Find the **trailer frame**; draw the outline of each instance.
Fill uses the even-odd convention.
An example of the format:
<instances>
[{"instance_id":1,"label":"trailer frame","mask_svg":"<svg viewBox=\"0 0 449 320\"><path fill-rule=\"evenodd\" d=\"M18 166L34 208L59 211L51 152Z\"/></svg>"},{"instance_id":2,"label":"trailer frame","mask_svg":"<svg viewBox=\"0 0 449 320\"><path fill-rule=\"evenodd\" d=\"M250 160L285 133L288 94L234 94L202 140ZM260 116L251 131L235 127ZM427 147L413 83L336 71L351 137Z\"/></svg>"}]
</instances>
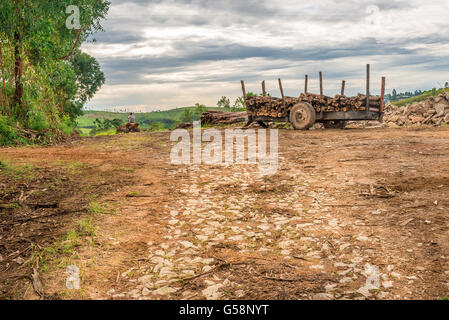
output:
<instances>
[{"instance_id":1,"label":"trailer frame","mask_svg":"<svg viewBox=\"0 0 449 320\"><path fill-rule=\"evenodd\" d=\"M386 77L382 77L381 82L380 108L370 108L369 103L370 105L370 65L367 63L366 70L366 92L367 102L365 110L359 111L338 111L324 112L322 107L320 112L316 112L316 118L315 122L322 123L326 123L332 121L336 122L357 121L382 121L384 110L384 102ZM290 109L285 117L253 116L248 116L248 122L245 127L249 126L252 122L258 122L261 126L266 127L265 122L290 122ZM323 96L323 77L322 72L319 73L320 89L320 95ZM278 79L279 87L284 104L285 102L285 98L281 79ZM304 92L308 94L308 84L309 78L307 74L305 77L305 83ZM241 84L245 102L247 97L246 94L245 84L242 79ZM346 81L343 79L341 89L341 94L344 95ZM263 96L266 96L265 79L262 83ZM302 102L308 103L306 100Z\"/></svg>"}]
</instances>

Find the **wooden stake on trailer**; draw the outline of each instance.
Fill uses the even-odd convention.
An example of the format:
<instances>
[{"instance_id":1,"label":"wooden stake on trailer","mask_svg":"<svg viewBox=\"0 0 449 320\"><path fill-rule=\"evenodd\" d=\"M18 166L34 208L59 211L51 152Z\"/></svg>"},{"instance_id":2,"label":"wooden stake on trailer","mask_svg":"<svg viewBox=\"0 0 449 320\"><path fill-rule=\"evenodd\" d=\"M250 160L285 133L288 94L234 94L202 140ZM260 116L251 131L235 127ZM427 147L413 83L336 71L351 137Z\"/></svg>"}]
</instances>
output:
<instances>
[{"instance_id":1,"label":"wooden stake on trailer","mask_svg":"<svg viewBox=\"0 0 449 320\"><path fill-rule=\"evenodd\" d=\"M308 90L308 75L305 75L305 86L304 93L307 94Z\"/></svg>"},{"instance_id":2,"label":"wooden stake on trailer","mask_svg":"<svg viewBox=\"0 0 449 320\"><path fill-rule=\"evenodd\" d=\"M366 73L366 108L367 114L370 110L370 64L367 64Z\"/></svg>"},{"instance_id":3,"label":"wooden stake on trailer","mask_svg":"<svg viewBox=\"0 0 449 320\"><path fill-rule=\"evenodd\" d=\"M247 98L246 94L245 85L243 80L241 80L241 84L243 96L245 104L246 108L247 106ZM253 118L252 116L248 116L248 120L244 127L246 128L247 127L253 122Z\"/></svg>"},{"instance_id":4,"label":"wooden stake on trailer","mask_svg":"<svg viewBox=\"0 0 449 320\"><path fill-rule=\"evenodd\" d=\"M241 84L242 88L243 96L245 104L246 106L246 99L247 101L246 97L247 98L246 94L245 85L243 80L241 80Z\"/></svg>"},{"instance_id":5,"label":"wooden stake on trailer","mask_svg":"<svg viewBox=\"0 0 449 320\"><path fill-rule=\"evenodd\" d=\"M344 79L342 82L341 92L341 96L344 96L345 89L345 85L346 81Z\"/></svg>"},{"instance_id":6,"label":"wooden stake on trailer","mask_svg":"<svg viewBox=\"0 0 449 320\"><path fill-rule=\"evenodd\" d=\"M266 92L265 81L266 80L262 81L262 88L263 96L266 97Z\"/></svg>"},{"instance_id":7,"label":"wooden stake on trailer","mask_svg":"<svg viewBox=\"0 0 449 320\"><path fill-rule=\"evenodd\" d=\"M319 72L320 89L320 95L322 99L323 96L323 85L322 72Z\"/></svg>"},{"instance_id":8,"label":"wooden stake on trailer","mask_svg":"<svg viewBox=\"0 0 449 320\"><path fill-rule=\"evenodd\" d=\"M283 89L281 79L279 78L278 80L280 89L283 102L283 103L285 107L285 98Z\"/></svg>"},{"instance_id":9,"label":"wooden stake on trailer","mask_svg":"<svg viewBox=\"0 0 449 320\"><path fill-rule=\"evenodd\" d=\"M380 112L383 113L384 111L384 103L385 91L386 81L386 77L382 77L381 85L381 89L380 106Z\"/></svg>"}]
</instances>

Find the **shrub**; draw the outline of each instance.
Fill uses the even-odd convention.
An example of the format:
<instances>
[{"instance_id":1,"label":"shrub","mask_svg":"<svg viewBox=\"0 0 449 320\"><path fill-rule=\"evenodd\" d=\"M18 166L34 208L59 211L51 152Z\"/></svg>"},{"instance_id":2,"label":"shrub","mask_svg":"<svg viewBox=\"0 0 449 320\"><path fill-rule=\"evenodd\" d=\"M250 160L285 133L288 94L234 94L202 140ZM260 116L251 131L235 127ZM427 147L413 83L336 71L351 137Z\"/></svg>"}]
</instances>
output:
<instances>
[{"instance_id":1,"label":"shrub","mask_svg":"<svg viewBox=\"0 0 449 320\"><path fill-rule=\"evenodd\" d=\"M4 116L0 115L0 146L10 145L13 144L18 143L21 139L18 135L16 129L12 123L11 123L10 119Z\"/></svg>"},{"instance_id":2,"label":"shrub","mask_svg":"<svg viewBox=\"0 0 449 320\"><path fill-rule=\"evenodd\" d=\"M199 121L201 118L202 113L206 112L207 109L206 106L198 103L196 103L194 108L185 108L180 118L181 122L188 122Z\"/></svg>"},{"instance_id":3,"label":"shrub","mask_svg":"<svg viewBox=\"0 0 449 320\"><path fill-rule=\"evenodd\" d=\"M188 122L192 121L193 116L193 112L189 109L185 108L183 112L180 119L183 122Z\"/></svg>"},{"instance_id":4,"label":"shrub","mask_svg":"<svg viewBox=\"0 0 449 320\"><path fill-rule=\"evenodd\" d=\"M60 130L64 132L64 134L69 135L74 132L75 128L75 124L69 116L65 115L61 124L59 127Z\"/></svg>"},{"instance_id":5,"label":"shrub","mask_svg":"<svg viewBox=\"0 0 449 320\"><path fill-rule=\"evenodd\" d=\"M42 112L41 112L37 110L32 110L27 113L28 118L27 121L27 127L30 129L38 131L42 131L49 128L49 125L47 121Z\"/></svg>"}]
</instances>

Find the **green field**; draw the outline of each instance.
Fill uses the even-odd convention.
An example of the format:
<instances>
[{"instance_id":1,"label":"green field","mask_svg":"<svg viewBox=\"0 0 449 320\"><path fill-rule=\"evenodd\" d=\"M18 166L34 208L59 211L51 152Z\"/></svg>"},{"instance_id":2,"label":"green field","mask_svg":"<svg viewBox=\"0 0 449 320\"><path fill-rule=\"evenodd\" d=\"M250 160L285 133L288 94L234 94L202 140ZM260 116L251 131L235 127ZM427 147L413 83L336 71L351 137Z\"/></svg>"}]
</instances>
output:
<instances>
[{"instance_id":1,"label":"green field","mask_svg":"<svg viewBox=\"0 0 449 320\"><path fill-rule=\"evenodd\" d=\"M181 121L182 116L186 109L195 110L195 107L187 107L183 108L180 108L163 111L158 111L147 113L135 113L136 119L142 129L148 129L152 128L158 130L169 130L175 128ZM89 135L91 130L96 128L94 122L97 119L103 120L107 119L109 120L120 119L124 123L128 122L128 113L121 113L101 111L85 111L83 116L77 118L77 129L83 135ZM216 107L207 107L207 110L215 110L226 111L225 109Z\"/></svg>"}]
</instances>

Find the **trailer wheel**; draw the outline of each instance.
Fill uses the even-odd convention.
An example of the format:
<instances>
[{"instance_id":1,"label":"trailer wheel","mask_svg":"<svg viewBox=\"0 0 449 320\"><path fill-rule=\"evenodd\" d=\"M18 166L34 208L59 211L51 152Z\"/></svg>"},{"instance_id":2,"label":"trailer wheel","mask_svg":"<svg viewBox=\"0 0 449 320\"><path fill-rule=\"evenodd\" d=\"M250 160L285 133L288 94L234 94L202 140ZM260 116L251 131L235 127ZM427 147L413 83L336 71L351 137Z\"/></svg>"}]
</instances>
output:
<instances>
[{"instance_id":1,"label":"trailer wheel","mask_svg":"<svg viewBox=\"0 0 449 320\"><path fill-rule=\"evenodd\" d=\"M344 129L346 125L346 121L342 120L338 120L334 121L327 121L323 123L324 127L324 128L329 129Z\"/></svg>"},{"instance_id":2,"label":"trailer wheel","mask_svg":"<svg viewBox=\"0 0 449 320\"><path fill-rule=\"evenodd\" d=\"M290 122L295 130L306 130L312 127L316 120L316 113L314 108L308 103L303 102L297 104L291 109L290 114Z\"/></svg>"}]
</instances>

